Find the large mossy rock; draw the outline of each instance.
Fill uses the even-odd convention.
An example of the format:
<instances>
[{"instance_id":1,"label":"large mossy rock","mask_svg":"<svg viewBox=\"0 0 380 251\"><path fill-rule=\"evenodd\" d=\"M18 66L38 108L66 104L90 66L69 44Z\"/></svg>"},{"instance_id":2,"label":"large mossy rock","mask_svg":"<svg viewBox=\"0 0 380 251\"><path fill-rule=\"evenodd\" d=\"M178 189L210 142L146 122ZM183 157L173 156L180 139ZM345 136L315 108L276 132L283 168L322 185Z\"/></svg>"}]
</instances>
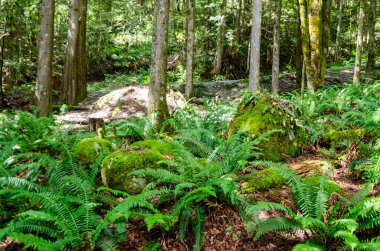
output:
<instances>
[{"instance_id":1,"label":"large mossy rock","mask_svg":"<svg viewBox=\"0 0 380 251\"><path fill-rule=\"evenodd\" d=\"M93 164L96 160L98 156L103 150L107 153L111 152L112 150L112 144L108 140L99 138L88 138L80 141L77 146L76 153L77 159L79 163L85 166L89 166Z\"/></svg>"},{"instance_id":2,"label":"large mossy rock","mask_svg":"<svg viewBox=\"0 0 380 251\"><path fill-rule=\"evenodd\" d=\"M101 171L102 180L105 185L113 189L124 191L131 194L138 194L143 190L149 181L147 178L140 176L130 176L129 173L136 170L148 168L166 168L166 165L158 162L172 157L175 155L170 144L166 142L157 140L145 140L147 141L142 141L132 144L130 148L118 151L107 156L102 162Z\"/></svg>"},{"instance_id":3,"label":"large mossy rock","mask_svg":"<svg viewBox=\"0 0 380 251\"><path fill-rule=\"evenodd\" d=\"M306 141L306 133L304 129L297 120L295 113L285 101L265 96L261 96L260 98L254 97L249 100L241 103L238 108L237 114L229 126L228 135L230 137L238 131L243 131L256 138L272 130L282 130L280 132L271 133L267 140L260 141L259 147L262 151L263 159L276 162L285 161L292 157L299 155L301 153Z\"/></svg>"}]
</instances>

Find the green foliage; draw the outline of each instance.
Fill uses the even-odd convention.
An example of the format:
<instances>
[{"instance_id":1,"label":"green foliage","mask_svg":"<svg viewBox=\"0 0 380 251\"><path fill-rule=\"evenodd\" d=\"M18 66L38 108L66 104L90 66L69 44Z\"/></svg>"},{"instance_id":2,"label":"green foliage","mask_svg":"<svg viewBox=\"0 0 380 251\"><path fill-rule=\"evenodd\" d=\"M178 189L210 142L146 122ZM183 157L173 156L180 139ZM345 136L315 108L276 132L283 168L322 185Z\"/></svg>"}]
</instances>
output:
<instances>
[{"instance_id":1,"label":"green foliage","mask_svg":"<svg viewBox=\"0 0 380 251\"><path fill-rule=\"evenodd\" d=\"M316 92L309 92L305 93L303 98L297 93L289 94L288 98L290 102L301 110L301 114L300 119L305 127L309 132L309 139L313 144L322 134L333 130L340 131L359 128L376 131L380 121L376 119L376 115L380 108L380 83L375 83L370 85L350 84L343 85L342 87L334 86L328 86Z\"/></svg>"},{"instance_id":2,"label":"green foliage","mask_svg":"<svg viewBox=\"0 0 380 251\"><path fill-rule=\"evenodd\" d=\"M299 212L295 211L281 204L270 202L259 202L248 209L248 212L254 215L254 221L256 225L253 230L256 231L255 239L270 231L285 232L300 230L308 230L312 232L312 239L306 244L299 244L293 250L323 250L320 245L330 247L335 243L329 241L341 240L341 246L352 248L356 247L365 249L365 244L367 248L378 246L376 240L365 242L361 242L356 236L355 232L369 229L374 229L379 226L380 204L377 198L364 199L369 189L365 189L352 196L352 200L343 200L349 209L345 215L336 213L346 209L341 202L329 207L328 201L331 195L339 190L338 186L322 176L309 178L302 178L293 170L286 166L276 165L272 163L267 163L274 169L280 173L287 180L288 184L292 189L295 203ZM283 216L261 219L257 217L259 212L264 211L272 211L274 210L282 212Z\"/></svg>"}]
</instances>

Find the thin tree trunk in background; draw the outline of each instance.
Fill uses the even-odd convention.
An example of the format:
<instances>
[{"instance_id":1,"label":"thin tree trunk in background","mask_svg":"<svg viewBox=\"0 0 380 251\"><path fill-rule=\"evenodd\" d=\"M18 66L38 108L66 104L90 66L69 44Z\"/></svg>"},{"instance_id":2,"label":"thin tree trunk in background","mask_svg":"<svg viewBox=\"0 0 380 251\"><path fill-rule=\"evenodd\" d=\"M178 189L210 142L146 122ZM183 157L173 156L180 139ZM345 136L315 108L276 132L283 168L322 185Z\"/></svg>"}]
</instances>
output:
<instances>
[{"instance_id":1,"label":"thin tree trunk in background","mask_svg":"<svg viewBox=\"0 0 380 251\"><path fill-rule=\"evenodd\" d=\"M250 68L249 73L249 90L260 90L260 53L261 31L261 23L262 17L261 19L262 9L262 0L253 0L253 8L252 12L253 14L252 19L251 42Z\"/></svg>"},{"instance_id":2,"label":"thin tree trunk in background","mask_svg":"<svg viewBox=\"0 0 380 251\"><path fill-rule=\"evenodd\" d=\"M321 71L321 82L319 83L323 84L325 82L325 78L326 72L329 47L331 28L330 29L331 22L331 18L332 0L323 0L322 3L322 36L321 40L322 44L322 50Z\"/></svg>"},{"instance_id":3,"label":"thin tree trunk in background","mask_svg":"<svg viewBox=\"0 0 380 251\"><path fill-rule=\"evenodd\" d=\"M212 73L215 75L219 75L221 71L222 66L223 48L223 42L225 33L226 17L225 15L226 7L227 0L223 0L221 6L221 18L220 23L218 28L217 39L216 51L215 56L214 67Z\"/></svg>"},{"instance_id":4,"label":"thin tree trunk in background","mask_svg":"<svg viewBox=\"0 0 380 251\"><path fill-rule=\"evenodd\" d=\"M276 1L274 17L273 38L273 54L272 75L272 92L274 93L278 93L279 91L279 78L280 56L280 26L281 14L282 0L278 0Z\"/></svg>"},{"instance_id":5,"label":"thin tree trunk in background","mask_svg":"<svg viewBox=\"0 0 380 251\"><path fill-rule=\"evenodd\" d=\"M376 0L370 0L369 10L368 15L368 25L367 23L368 29L368 47L367 56L366 73L369 77L372 74L375 68L375 56L376 52L375 43L375 37L376 7Z\"/></svg>"},{"instance_id":6,"label":"thin tree trunk in background","mask_svg":"<svg viewBox=\"0 0 380 251\"><path fill-rule=\"evenodd\" d=\"M5 100L3 86L3 77L4 59L5 42L5 38L7 35L7 20L5 16L3 27L3 33L1 37L1 52L0 71L0 105L5 105Z\"/></svg>"},{"instance_id":7,"label":"thin tree trunk in background","mask_svg":"<svg viewBox=\"0 0 380 251\"><path fill-rule=\"evenodd\" d=\"M54 0L42 0L40 12L40 21L39 44L38 62L37 77L37 91L36 89L37 105L41 116L48 116L51 114L52 94L52 72L53 52L54 30L54 10L55 12Z\"/></svg>"},{"instance_id":8,"label":"thin tree trunk in background","mask_svg":"<svg viewBox=\"0 0 380 251\"><path fill-rule=\"evenodd\" d=\"M68 38L64 70L64 78L63 89L61 95L61 101L70 105L76 105L87 96L86 69L86 22L87 4L87 0L72 0L71 10L71 14L69 22Z\"/></svg>"},{"instance_id":9,"label":"thin tree trunk in background","mask_svg":"<svg viewBox=\"0 0 380 251\"><path fill-rule=\"evenodd\" d=\"M354 73L353 82L358 84L361 80L361 75L360 77L361 69L361 65L362 45L363 41L364 21L364 14L365 16L364 9L364 0L360 0L358 25L357 34L356 52L355 63Z\"/></svg>"},{"instance_id":10,"label":"thin tree trunk in background","mask_svg":"<svg viewBox=\"0 0 380 251\"><path fill-rule=\"evenodd\" d=\"M166 99L167 77L167 65L168 43L169 0L155 0L154 21L154 27L152 41L153 46L152 51L151 76L148 99L148 115L152 115L155 114L156 118L156 128L159 129L164 121L169 115L169 112Z\"/></svg>"},{"instance_id":11,"label":"thin tree trunk in background","mask_svg":"<svg viewBox=\"0 0 380 251\"><path fill-rule=\"evenodd\" d=\"M300 14L299 10L299 6L297 3L298 15L297 35L297 41L296 60L296 76L297 88L301 90L302 78L304 62L302 48L302 40Z\"/></svg>"},{"instance_id":12,"label":"thin tree trunk in background","mask_svg":"<svg viewBox=\"0 0 380 251\"><path fill-rule=\"evenodd\" d=\"M195 32L194 34L195 26L195 0L188 0L187 17L187 43L186 58L187 56L186 65L186 88L185 93L186 99L190 99L192 97L193 93L193 78L194 58L194 54Z\"/></svg>"},{"instance_id":13,"label":"thin tree trunk in background","mask_svg":"<svg viewBox=\"0 0 380 251\"><path fill-rule=\"evenodd\" d=\"M239 44L241 40L241 23L242 5L242 0L238 0L237 6L236 21L236 30L235 39L237 44Z\"/></svg>"},{"instance_id":14,"label":"thin tree trunk in background","mask_svg":"<svg viewBox=\"0 0 380 251\"><path fill-rule=\"evenodd\" d=\"M342 12L343 6L343 0L337 0L338 7L337 14L337 27L336 38L335 55L335 60L338 60L339 58L340 47L341 29Z\"/></svg>"}]
</instances>

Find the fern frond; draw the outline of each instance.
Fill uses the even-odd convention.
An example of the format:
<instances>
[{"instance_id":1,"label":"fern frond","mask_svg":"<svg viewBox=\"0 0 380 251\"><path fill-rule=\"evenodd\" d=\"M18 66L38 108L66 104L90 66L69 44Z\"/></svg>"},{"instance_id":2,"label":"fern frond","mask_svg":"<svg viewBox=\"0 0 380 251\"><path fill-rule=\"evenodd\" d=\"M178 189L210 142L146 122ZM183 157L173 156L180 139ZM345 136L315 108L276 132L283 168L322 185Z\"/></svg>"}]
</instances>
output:
<instances>
[{"instance_id":1,"label":"fern frond","mask_svg":"<svg viewBox=\"0 0 380 251\"><path fill-rule=\"evenodd\" d=\"M262 220L259 221L259 225L256 229L256 233L254 239L254 240L258 240L262 235L272 231L279 232L285 232L297 230L302 229L302 225L297 222L286 217L276 217L274 218L270 218Z\"/></svg>"},{"instance_id":2,"label":"fern frond","mask_svg":"<svg viewBox=\"0 0 380 251\"><path fill-rule=\"evenodd\" d=\"M198 206L195 210L195 218L193 224L193 230L196 242L193 248L196 251L200 251L202 248L203 243L205 235L206 219L206 210L204 207L200 206Z\"/></svg>"}]
</instances>

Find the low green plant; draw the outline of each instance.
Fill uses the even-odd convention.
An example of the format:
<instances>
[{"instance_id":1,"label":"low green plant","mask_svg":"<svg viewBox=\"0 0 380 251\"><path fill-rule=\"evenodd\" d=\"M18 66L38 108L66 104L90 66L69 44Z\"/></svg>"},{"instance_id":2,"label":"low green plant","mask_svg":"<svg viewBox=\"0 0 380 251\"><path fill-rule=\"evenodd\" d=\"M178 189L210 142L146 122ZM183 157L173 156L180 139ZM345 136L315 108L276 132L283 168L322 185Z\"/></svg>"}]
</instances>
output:
<instances>
[{"instance_id":1,"label":"low green plant","mask_svg":"<svg viewBox=\"0 0 380 251\"><path fill-rule=\"evenodd\" d=\"M365 199L365 198L372 186L370 186L354 195L350 200L344 199L340 196L344 200L329 207L329 199L336 189L333 188L327 177L323 176L319 177L311 182L300 177L295 171L284 165L280 165L272 163L266 163L272 168L280 173L287 181L293 192L294 201L297 208L297 212L281 204L272 202L259 202L248 209L248 213L254 215L254 220L253 229L256 233L254 239L256 240L265 233L272 232L289 232L302 230L311 238L304 244L299 244L294 247L294 250L323 250L323 246L331 248L339 243L343 247L353 248L374 246L378 247L376 240L368 243L363 243L356 237L355 233L357 230L372 229L378 226L378 221L380 205L375 203L379 199L375 198ZM258 213L264 211L274 211L282 212L284 216L272 217L264 219L258 218ZM349 208L348 212L344 214L344 205ZM306 230L312 232L311 236L307 234ZM336 241L341 239L341 243Z\"/></svg>"}]
</instances>

